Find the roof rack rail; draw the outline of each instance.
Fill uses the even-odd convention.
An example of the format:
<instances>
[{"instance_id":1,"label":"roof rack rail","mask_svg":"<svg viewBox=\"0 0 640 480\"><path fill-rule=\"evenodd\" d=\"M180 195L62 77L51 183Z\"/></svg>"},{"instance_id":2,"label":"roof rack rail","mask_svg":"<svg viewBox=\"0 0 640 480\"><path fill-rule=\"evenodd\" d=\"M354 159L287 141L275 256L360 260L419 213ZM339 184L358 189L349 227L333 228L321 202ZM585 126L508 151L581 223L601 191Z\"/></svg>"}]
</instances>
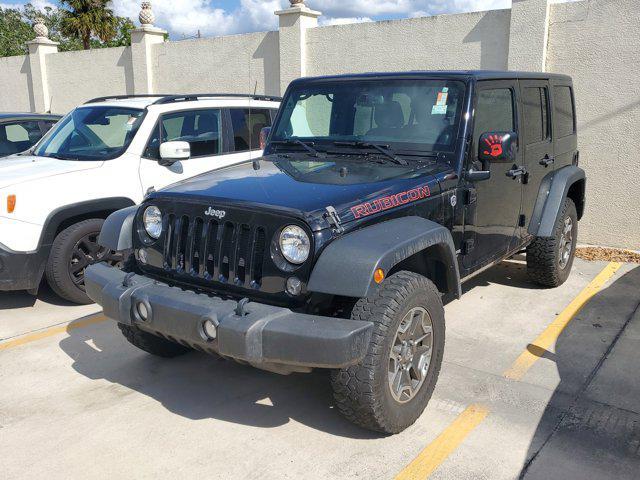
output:
<instances>
[{"instance_id":1,"label":"roof rack rail","mask_svg":"<svg viewBox=\"0 0 640 480\"><path fill-rule=\"evenodd\" d=\"M110 100L121 100L137 98L143 98L164 97L171 96L167 94L138 94L136 95L114 95L110 96L98 97L87 101L83 104L104 102Z\"/></svg>"},{"instance_id":2,"label":"roof rack rail","mask_svg":"<svg viewBox=\"0 0 640 480\"><path fill-rule=\"evenodd\" d=\"M283 98L276 96L248 94L231 94L227 93L225 94L208 93L204 94L196 94L174 95L164 96L152 103L155 105L159 105L179 102L194 101L203 98L249 98L254 100L271 101L281 101Z\"/></svg>"}]
</instances>

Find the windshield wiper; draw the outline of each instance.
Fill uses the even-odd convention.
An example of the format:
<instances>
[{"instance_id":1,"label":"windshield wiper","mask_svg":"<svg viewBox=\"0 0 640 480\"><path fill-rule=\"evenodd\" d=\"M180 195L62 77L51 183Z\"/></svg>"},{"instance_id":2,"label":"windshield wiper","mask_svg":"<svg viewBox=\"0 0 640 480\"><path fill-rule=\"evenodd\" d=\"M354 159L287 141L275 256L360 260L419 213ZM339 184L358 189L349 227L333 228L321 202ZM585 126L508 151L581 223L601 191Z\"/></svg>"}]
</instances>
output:
<instances>
[{"instance_id":1,"label":"windshield wiper","mask_svg":"<svg viewBox=\"0 0 640 480\"><path fill-rule=\"evenodd\" d=\"M69 156L61 154L48 154L43 156L45 156L45 157L58 159L61 160L72 160L76 161L80 160L76 157Z\"/></svg>"},{"instance_id":2,"label":"windshield wiper","mask_svg":"<svg viewBox=\"0 0 640 480\"><path fill-rule=\"evenodd\" d=\"M288 139L286 140L274 140L269 143L279 145L298 145L303 147L304 149L315 157L320 157L320 152L313 148L314 142L304 142L300 140L296 139Z\"/></svg>"},{"instance_id":3,"label":"windshield wiper","mask_svg":"<svg viewBox=\"0 0 640 480\"><path fill-rule=\"evenodd\" d=\"M394 154L389 145L380 144L358 141L337 141L332 143L337 146L347 146L366 149L374 149L381 153L390 159L395 163L401 165L408 165L408 162Z\"/></svg>"}]
</instances>

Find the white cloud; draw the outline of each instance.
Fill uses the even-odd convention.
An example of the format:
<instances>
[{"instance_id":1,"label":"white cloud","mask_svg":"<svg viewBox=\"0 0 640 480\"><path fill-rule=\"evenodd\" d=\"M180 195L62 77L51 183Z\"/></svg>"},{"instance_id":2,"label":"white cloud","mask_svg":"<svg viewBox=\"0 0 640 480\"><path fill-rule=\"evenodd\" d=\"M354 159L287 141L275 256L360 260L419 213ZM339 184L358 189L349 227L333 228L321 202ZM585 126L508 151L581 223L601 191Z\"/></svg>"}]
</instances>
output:
<instances>
[{"instance_id":1,"label":"white cloud","mask_svg":"<svg viewBox=\"0 0 640 480\"><path fill-rule=\"evenodd\" d=\"M321 17L319 20L319 24L322 26L341 25L357 23L372 22L373 20L368 17L342 17L338 18L326 17Z\"/></svg>"}]
</instances>

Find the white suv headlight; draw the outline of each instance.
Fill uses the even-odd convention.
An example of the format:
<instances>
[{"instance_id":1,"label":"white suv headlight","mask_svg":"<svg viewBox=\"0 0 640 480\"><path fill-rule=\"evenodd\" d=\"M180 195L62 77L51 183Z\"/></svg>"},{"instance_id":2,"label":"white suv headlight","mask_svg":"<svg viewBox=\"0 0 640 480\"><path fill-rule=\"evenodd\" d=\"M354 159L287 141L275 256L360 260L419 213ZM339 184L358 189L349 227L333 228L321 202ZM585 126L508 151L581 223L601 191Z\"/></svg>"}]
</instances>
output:
<instances>
[{"instance_id":1,"label":"white suv headlight","mask_svg":"<svg viewBox=\"0 0 640 480\"><path fill-rule=\"evenodd\" d=\"M279 243L280 249L286 260L294 264L301 264L307 260L310 250L310 240L308 236L302 228L294 225L291 225L284 228L280 234Z\"/></svg>"},{"instance_id":2,"label":"white suv headlight","mask_svg":"<svg viewBox=\"0 0 640 480\"><path fill-rule=\"evenodd\" d=\"M162 217L161 212L157 206L151 206L146 208L143 214L143 221L144 227L147 233L151 238L156 239L160 237L162 230Z\"/></svg>"}]
</instances>

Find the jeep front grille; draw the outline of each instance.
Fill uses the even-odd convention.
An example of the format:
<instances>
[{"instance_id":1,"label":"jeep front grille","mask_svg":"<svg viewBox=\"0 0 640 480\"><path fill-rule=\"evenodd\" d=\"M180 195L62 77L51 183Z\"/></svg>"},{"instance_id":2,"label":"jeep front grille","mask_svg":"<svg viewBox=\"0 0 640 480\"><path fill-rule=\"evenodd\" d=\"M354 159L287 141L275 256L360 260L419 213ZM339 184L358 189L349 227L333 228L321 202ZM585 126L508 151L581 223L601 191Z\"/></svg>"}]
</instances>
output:
<instances>
[{"instance_id":1,"label":"jeep front grille","mask_svg":"<svg viewBox=\"0 0 640 480\"><path fill-rule=\"evenodd\" d=\"M186 215L167 214L163 217L165 237L163 254L164 268L179 274L251 288L258 288L261 284L266 244L266 231L263 227L221 220L197 218L193 219Z\"/></svg>"}]
</instances>

